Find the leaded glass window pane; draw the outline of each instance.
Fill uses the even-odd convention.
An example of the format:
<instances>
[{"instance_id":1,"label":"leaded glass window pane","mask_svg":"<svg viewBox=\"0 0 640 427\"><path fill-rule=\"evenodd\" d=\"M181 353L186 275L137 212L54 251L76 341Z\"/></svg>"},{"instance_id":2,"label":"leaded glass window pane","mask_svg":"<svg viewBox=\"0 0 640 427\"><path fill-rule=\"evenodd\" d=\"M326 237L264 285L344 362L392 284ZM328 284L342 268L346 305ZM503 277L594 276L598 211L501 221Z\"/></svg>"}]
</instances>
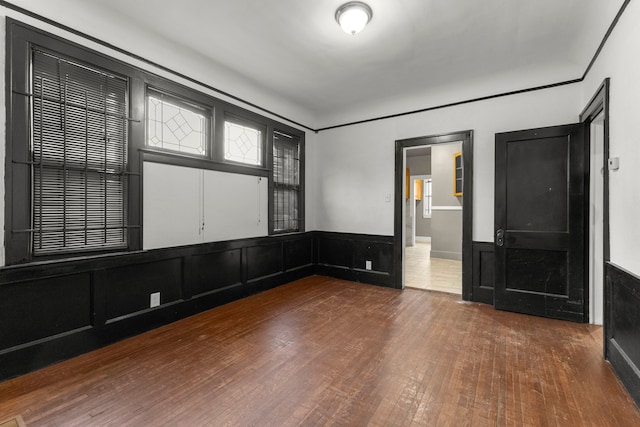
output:
<instances>
[{"instance_id":1,"label":"leaded glass window pane","mask_svg":"<svg viewBox=\"0 0 640 427\"><path fill-rule=\"evenodd\" d=\"M173 151L185 154L207 157L207 131L210 113L205 109L192 106L176 98L157 92L150 92L147 97L147 147Z\"/></svg>"},{"instance_id":2,"label":"leaded glass window pane","mask_svg":"<svg viewBox=\"0 0 640 427\"><path fill-rule=\"evenodd\" d=\"M261 130L250 126L244 125L229 121L225 121L224 156L225 160L256 166L263 166L263 136Z\"/></svg>"}]
</instances>

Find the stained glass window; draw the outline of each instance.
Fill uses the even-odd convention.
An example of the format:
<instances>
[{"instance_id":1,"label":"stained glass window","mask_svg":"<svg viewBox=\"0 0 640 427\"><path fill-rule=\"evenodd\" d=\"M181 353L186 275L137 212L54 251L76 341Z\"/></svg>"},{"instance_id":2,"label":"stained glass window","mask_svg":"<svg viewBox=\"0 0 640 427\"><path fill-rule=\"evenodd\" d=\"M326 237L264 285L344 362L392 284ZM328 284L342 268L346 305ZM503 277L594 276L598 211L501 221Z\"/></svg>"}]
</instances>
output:
<instances>
[{"instance_id":1,"label":"stained glass window","mask_svg":"<svg viewBox=\"0 0 640 427\"><path fill-rule=\"evenodd\" d=\"M256 166L263 166L263 132L258 128L226 120L225 125L224 150L224 159L230 161Z\"/></svg>"},{"instance_id":2,"label":"stained glass window","mask_svg":"<svg viewBox=\"0 0 640 427\"><path fill-rule=\"evenodd\" d=\"M208 110L191 105L178 99L159 92L152 91L147 95L147 147L173 151L185 154L207 157L207 131L210 114Z\"/></svg>"}]
</instances>

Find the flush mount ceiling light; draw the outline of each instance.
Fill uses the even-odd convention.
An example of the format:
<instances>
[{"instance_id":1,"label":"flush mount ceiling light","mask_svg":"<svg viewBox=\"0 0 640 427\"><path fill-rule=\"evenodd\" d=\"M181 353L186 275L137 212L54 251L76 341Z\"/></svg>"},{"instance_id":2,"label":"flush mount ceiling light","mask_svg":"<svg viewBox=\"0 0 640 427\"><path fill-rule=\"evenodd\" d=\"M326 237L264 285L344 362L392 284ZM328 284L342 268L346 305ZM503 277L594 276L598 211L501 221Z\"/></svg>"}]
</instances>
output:
<instances>
[{"instance_id":1,"label":"flush mount ceiling light","mask_svg":"<svg viewBox=\"0 0 640 427\"><path fill-rule=\"evenodd\" d=\"M367 4L358 1L354 1L343 4L336 11L335 18L341 27L343 31L349 34L354 35L363 30L372 17L372 10Z\"/></svg>"}]
</instances>

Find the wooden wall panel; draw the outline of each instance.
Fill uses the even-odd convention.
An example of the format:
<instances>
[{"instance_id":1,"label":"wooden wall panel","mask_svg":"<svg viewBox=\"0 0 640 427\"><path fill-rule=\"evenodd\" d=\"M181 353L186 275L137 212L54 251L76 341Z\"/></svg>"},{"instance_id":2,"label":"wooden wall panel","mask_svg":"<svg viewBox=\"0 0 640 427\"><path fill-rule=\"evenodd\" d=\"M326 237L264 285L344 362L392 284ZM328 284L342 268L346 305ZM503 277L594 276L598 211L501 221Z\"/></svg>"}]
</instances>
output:
<instances>
[{"instance_id":1,"label":"wooden wall panel","mask_svg":"<svg viewBox=\"0 0 640 427\"><path fill-rule=\"evenodd\" d=\"M336 267L344 267L353 268L353 254L354 250L353 245L353 241L347 236L342 238L330 237L325 233L318 235L318 263Z\"/></svg>"},{"instance_id":2,"label":"wooden wall panel","mask_svg":"<svg viewBox=\"0 0 640 427\"><path fill-rule=\"evenodd\" d=\"M316 233L318 257L318 273L333 277L389 287L393 287L394 269L394 242L392 236L380 236L340 233L333 233L320 232ZM366 270L366 260L372 261L372 270Z\"/></svg>"},{"instance_id":3,"label":"wooden wall panel","mask_svg":"<svg viewBox=\"0 0 640 427\"><path fill-rule=\"evenodd\" d=\"M608 262L606 266L605 296L605 355L611 363L623 384L625 385L636 404L640 406L640 278Z\"/></svg>"},{"instance_id":4,"label":"wooden wall panel","mask_svg":"<svg viewBox=\"0 0 640 427\"><path fill-rule=\"evenodd\" d=\"M248 247L246 250L247 256L247 262L248 266L247 271L247 276L248 280L252 280L263 277L269 276L283 271L283 256L282 243L278 241L277 243L262 245Z\"/></svg>"},{"instance_id":5,"label":"wooden wall panel","mask_svg":"<svg viewBox=\"0 0 640 427\"><path fill-rule=\"evenodd\" d=\"M82 328L91 325L91 288L88 274L75 274L57 277L40 279L22 282L0 284L0 349L5 349Z\"/></svg>"},{"instance_id":6,"label":"wooden wall panel","mask_svg":"<svg viewBox=\"0 0 640 427\"><path fill-rule=\"evenodd\" d=\"M284 269L286 271L314 264L313 253L314 239L310 235L309 237L302 239L284 242Z\"/></svg>"},{"instance_id":7,"label":"wooden wall panel","mask_svg":"<svg viewBox=\"0 0 640 427\"><path fill-rule=\"evenodd\" d=\"M391 274L393 271L393 244L388 242L366 241L361 241L355 240L353 244L354 259L353 268L365 270L367 260L371 261L371 271Z\"/></svg>"},{"instance_id":8,"label":"wooden wall panel","mask_svg":"<svg viewBox=\"0 0 640 427\"><path fill-rule=\"evenodd\" d=\"M241 249L233 249L224 251L194 255L187 258L185 266L185 273L189 290L189 296L196 296L229 286L242 283Z\"/></svg>"},{"instance_id":9,"label":"wooden wall panel","mask_svg":"<svg viewBox=\"0 0 640 427\"><path fill-rule=\"evenodd\" d=\"M139 312L150 308L150 293L160 292L160 301L161 305L182 299L182 261L179 257L155 262L135 264L126 266L106 269L103 274L99 275L94 286L104 288L100 292L106 296L105 302L105 318L109 320Z\"/></svg>"},{"instance_id":10,"label":"wooden wall panel","mask_svg":"<svg viewBox=\"0 0 640 427\"><path fill-rule=\"evenodd\" d=\"M473 242L472 259L473 266L472 271L472 288L471 301L484 303L493 305L494 273L494 266L495 262L494 251L494 244L487 242Z\"/></svg>"}]
</instances>

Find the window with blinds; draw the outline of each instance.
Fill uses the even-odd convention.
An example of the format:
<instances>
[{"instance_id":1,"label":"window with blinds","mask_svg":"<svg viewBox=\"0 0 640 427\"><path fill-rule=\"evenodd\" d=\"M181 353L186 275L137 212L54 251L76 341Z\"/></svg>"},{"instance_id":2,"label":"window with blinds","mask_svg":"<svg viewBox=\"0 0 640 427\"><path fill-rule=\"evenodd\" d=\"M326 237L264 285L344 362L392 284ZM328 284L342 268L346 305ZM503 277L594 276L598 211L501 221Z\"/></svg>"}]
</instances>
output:
<instances>
[{"instance_id":1,"label":"window with blinds","mask_svg":"<svg viewBox=\"0 0 640 427\"><path fill-rule=\"evenodd\" d=\"M273 143L273 232L278 233L300 231L301 226L300 209L301 188L300 181L300 143L295 137L274 131Z\"/></svg>"},{"instance_id":2,"label":"window with blinds","mask_svg":"<svg viewBox=\"0 0 640 427\"><path fill-rule=\"evenodd\" d=\"M32 99L31 103L32 137L32 249L34 255L39 255L127 248L127 199L128 189L127 160L128 120L128 81L107 71L82 65L48 52L33 50L31 73Z\"/></svg>"}]
</instances>

